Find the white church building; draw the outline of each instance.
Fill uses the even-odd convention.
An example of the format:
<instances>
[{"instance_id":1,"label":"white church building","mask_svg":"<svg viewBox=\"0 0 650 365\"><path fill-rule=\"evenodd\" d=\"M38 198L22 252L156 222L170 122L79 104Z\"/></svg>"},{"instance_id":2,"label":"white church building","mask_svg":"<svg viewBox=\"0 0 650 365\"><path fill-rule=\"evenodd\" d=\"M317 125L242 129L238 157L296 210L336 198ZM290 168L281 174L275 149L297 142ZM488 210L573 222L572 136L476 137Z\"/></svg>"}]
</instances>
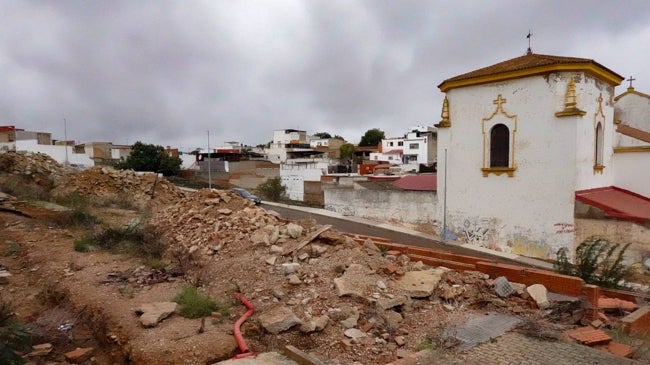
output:
<instances>
[{"instance_id":1,"label":"white church building","mask_svg":"<svg viewBox=\"0 0 650 365\"><path fill-rule=\"evenodd\" d=\"M581 215L601 214L607 222L624 221L634 226L636 245L649 245L650 197L650 96L637 92L632 87L617 97L614 90L625 78L591 59L536 54L529 51L525 55L444 80L438 87L445 95L438 131L438 172L437 213L445 239L533 257L552 258L560 248L572 249L590 233L610 234L612 241L619 241L618 230L591 225Z\"/></svg>"}]
</instances>

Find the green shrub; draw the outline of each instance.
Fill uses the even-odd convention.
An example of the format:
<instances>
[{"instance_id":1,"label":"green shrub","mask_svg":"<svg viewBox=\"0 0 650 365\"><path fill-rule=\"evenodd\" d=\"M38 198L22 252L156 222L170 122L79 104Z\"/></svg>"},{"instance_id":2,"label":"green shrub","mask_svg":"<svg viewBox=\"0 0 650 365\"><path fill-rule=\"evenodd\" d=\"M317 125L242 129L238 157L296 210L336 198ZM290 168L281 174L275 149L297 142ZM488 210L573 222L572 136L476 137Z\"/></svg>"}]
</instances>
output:
<instances>
[{"instance_id":1,"label":"green shrub","mask_svg":"<svg viewBox=\"0 0 650 365\"><path fill-rule=\"evenodd\" d=\"M592 236L585 240L577 247L576 251L575 264L570 262L566 248L559 249L554 265L557 272L562 274L580 277L587 283L612 288L617 288L621 287L620 282L632 273L632 268L624 265L623 261L625 252L629 248L629 243L621 247L619 244L612 244L608 239Z\"/></svg>"},{"instance_id":2,"label":"green shrub","mask_svg":"<svg viewBox=\"0 0 650 365\"><path fill-rule=\"evenodd\" d=\"M174 297L173 301L181 305L180 306L179 312L181 316L188 318L198 318L207 316L216 311L221 313L227 316L227 309L222 305L214 301L206 294L199 292L195 286L188 285L182 289L183 290Z\"/></svg>"},{"instance_id":3,"label":"green shrub","mask_svg":"<svg viewBox=\"0 0 650 365\"><path fill-rule=\"evenodd\" d=\"M276 177L267 180L267 181L257 186L256 191L265 198L274 201L279 201L286 193L287 188L283 185L280 177Z\"/></svg>"},{"instance_id":4,"label":"green shrub","mask_svg":"<svg viewBox=\"0 0 650 365\"><path fill-rule=\"evenodd\" d=\"M30 336L23 324L14 318L14 314L10 305L4 301L0 301L0 364L22 364L26 361L16 352L30 349Z\"/></svg>"},{"instance_id":5,"label":"green shrub","mask_svg":"<svg viewBox=\"0 0 650 365\"><path fill-rule=\"evenodd\" d=\"M157 232L150 226L143 227L141 224L117 228L107 228L95 234L85 236L75 241L75 250L81 252L88 252L94 247L108 250L115 253L120 252L125 253L155 261L161 259L166 247L163 241L159 239Z\"/></svg>"},{"instance_id":6,"label":"green shrub","mask_svg":"<svg viewBox=\"0 0 650 365\"><path fill-rule=\"evenodd\" d=\"M87 235L74 241L74 250L78 252L88 252L93 250L97 245L95 240L93 236L91 235Z\"/></svg>"}]
</instances>

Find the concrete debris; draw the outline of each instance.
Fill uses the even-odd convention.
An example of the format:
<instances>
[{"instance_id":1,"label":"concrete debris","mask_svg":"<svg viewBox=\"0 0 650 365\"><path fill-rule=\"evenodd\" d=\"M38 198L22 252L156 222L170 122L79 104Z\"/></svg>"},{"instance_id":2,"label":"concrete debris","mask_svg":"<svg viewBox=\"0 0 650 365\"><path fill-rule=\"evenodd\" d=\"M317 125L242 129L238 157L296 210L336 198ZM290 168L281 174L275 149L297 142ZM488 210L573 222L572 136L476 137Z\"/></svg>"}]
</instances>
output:
<instances>
[{"instance_id":1,"label":"concrete debris","mask_svg":"<svg viewBox=\"0 0 650 365\"><path fill-rule=\"evenodd\" d=\"M405 273L401 279L396 282L399 288L403 290L412 298L423 298L432 295L434 291L437 287L441 279L443 274L448 269L440 268L432 269L420 271L410 271Z\"/></svg>"},{"instance_id":2,"label":"concrete debris","mask_svg":"<svg viewBox=\"0 0 650 365\"><path fill-rule=\"evenodd\" d=\"M291 309L283 305L279 305L263 313L259 316L259 320L263 328L268 332L273 334L277 334L290 328L296 325L301 324L301 320L295 315Z\"/></svg>"},{"instance_id":3,"label":"concrete debris","mask_svg":"<svg viewBox=\"0 0 650 365\"><path fill-rule=\"evenodd\" d=\"M139 319L143 327L148 328L155 327L163 320L168 317L176 311L178 304L174 302L154 302L152 303L147 303L143 304L134 311L138 314L141 314Z\"/></svg>"},{"instance_id":4,"label":"concrete debris","mask_svg":"<svg viewBox=\"0 0 650 365\"><path fill-rule=\"evenodd\" d=\"M350 328L346 330L345 329L344 334L345 336L352 339L352 340L356 340L367 336L367 334L360 330L356 328Z\"/></svg>"},{"instance_id":5,"label":"concrete debris","mask_svg":"<svg viewBox=\"0 0 650 365\"><path fill-rule=\"evenodd\" d=\"M550 303L548 299L546 287L541 284L535 284L530 286L526 289L528 293L535 301L539 309L545 309L549 307Z\"/></svg>"},{"instance_id":6,"label":"concrete debris","mask_svg":"<svg viewBox=\"0 0 650 365\"><path fill-rule=\"evenodd\" d=\"M377 280L379 280L379 276L375 274L370 270L363 266L358 264L351 264L345 271L344 276L333 279L338 297L347 296L361 298L365 298L369 293L373 292L376 285Z\"/></svg>"},{"instance_id":7,"label":"concrete debris","mask_svg":"<svg viewBox=\"0 0 650 365\"><path fill-rule=\"evenodd\" d=\"M496 294L501 298L505 298L517 292L511 284L506 277L501 276L496 278L493 283L495 290Z\"/></svg>"},{"instance_id":8,"label":"concrete debris","mask_svg":"<svg viewBox=\"0 0 650 365\"><path fill-rule=\"evenodd\" d=\"M25 356L29 357L36 357L47 356L53 349L53 345L50 343L44 343L32 346L32 351Z\"/></svg>"}]
</instances>

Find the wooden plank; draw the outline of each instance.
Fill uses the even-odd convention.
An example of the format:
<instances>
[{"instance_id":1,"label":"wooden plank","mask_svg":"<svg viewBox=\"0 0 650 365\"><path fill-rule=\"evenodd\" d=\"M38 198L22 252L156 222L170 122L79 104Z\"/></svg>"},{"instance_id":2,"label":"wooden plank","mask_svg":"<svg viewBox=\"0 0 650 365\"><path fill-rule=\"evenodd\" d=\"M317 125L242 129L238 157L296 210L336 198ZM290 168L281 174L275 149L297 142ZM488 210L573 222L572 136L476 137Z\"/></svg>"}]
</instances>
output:
<instances>
[{"instance_id":1,"label":"wooden plank","mask_svg":"<svg viewBox=\"0 0 650 365\"><path fill-rule=\"evenodd\" d=\"M319 236L319 235L328 230L331 229L332 225L325 225L311 235L309 237L302 241L296 246L283 254L283 256L286 256L298 250L299 250L311 242Z\"/></svg>"}]
</instances>

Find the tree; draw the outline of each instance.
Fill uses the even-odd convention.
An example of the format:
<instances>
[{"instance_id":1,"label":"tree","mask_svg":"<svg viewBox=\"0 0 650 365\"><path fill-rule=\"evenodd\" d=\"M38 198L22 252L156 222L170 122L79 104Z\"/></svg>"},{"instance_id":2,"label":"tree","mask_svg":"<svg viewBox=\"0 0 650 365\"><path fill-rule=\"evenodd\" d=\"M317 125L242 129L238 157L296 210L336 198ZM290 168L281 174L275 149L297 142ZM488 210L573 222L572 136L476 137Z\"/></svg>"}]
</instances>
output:
<instances>
[{"instance_id":1,"label":"tree","mask_svg":"<svg viewBox=\"0 0 650 365\"><path fill-rule=\"evenodd\" d=\"M279 201L286 193L286 186L283 185L280 177L274 177L261 184L257 186L256 191L261 195L267 199L274 201Z\"/></svg>"},{"instance_id":2,"label":"tree","mask_svg":"<svg viewBox=\"0 0 650 365\"><path fill-rule=\"evenodd\" d=\"M365 146L377 146L385 137L384 132L377 128L374 128L369 130L363 135L359 144L360 147Z\"/></svg>"},{"instance_id":3,"label":"tree","mask_svg":"<svg viewBox=\"0 0 650 365\"><path fill-rule=\"evenodd\" d=\"M351 159L354 157L355 147L353 144L347 143L345 143L340 146L340 154L341 160L347 159Z\"/></svg>"},{"instance_id":4,"label":"tree","mask_svg":"<svg viewBox=\"0 0 650 365\"><path fill-rule=\"evenodd\" d=\"M325 132L318 132L313 135L315 136L322 139L328 139L333 137L329 134L330 133Z\"/></svg>"},{"instance_id":5,"label":"tree","mask_svg":"<svg viewBox=\"0 0 650 365\"><path fill-rule=\"evenodd\" d=\"M117 164L115 168L122 169L132 169L136 171L148 171L160 173L166 176L175 175L179 173L182 162L180 158L171 156L167 154L162 146L158 146L151 144L145 144L139 141L132 146L130 154L125 161Z\"/></svg>"}]
</instances>

